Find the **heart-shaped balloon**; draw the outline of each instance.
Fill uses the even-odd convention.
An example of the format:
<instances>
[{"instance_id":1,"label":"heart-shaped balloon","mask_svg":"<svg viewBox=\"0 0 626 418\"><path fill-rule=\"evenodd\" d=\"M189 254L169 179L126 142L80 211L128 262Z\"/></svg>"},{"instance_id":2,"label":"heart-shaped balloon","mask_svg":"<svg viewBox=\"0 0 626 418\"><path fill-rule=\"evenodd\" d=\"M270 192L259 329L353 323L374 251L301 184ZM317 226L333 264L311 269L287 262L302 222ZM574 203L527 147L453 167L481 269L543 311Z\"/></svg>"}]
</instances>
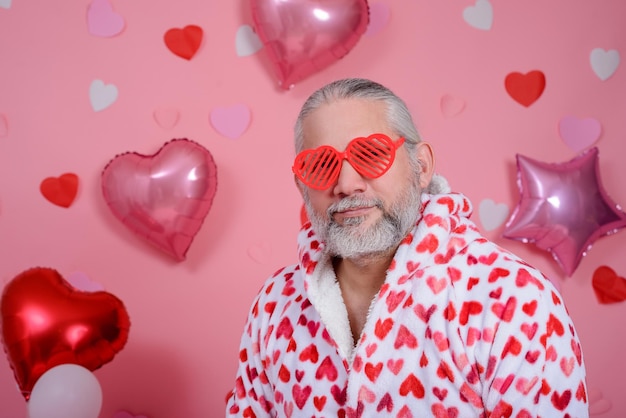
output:
<instances>
[{"instance_id":1,"label":"heart-shaped balloon","mask_svg":"<svg viewBox=\"0 0 626 418\"><path fill-rule=\"evenodd\" d=\"M35 383L44 373L53 367L63 364L77 364L92 371L111 361L124 346L128 337L130 325L129 317L121 300L109 293L103 291L93 292L83 292L72 287L55 269L36 267L23 272L10 281L4 288L0 305L3 345L18 385L27 401Z\"/></svg>"},{"instance_id":2,"label":"heart-shaped balloon","mask_svg":"<svg viewBox=\"0 0 626 418\"><path fill-rule=\"evenodd\" d=\"M179 261L185 260L187 252L211 207L217 186L217 170L211 153L199 144L187 139L174 139L164 144L155 154L147 156L132 152L125 153L117 156L107 164L102 173L102 190L106 203L115 216L130 229Z\"/></svg>"},{"instance_id":3,"label":"heart-shaped balloon","mask_svg":"<svg viewBox=\"0 0 626 418\"><path fill-rule=\"evenodd\" d=\"M266 49L278 78L279 87L289 89L297 82L325 68L347 54L357 43L367 28L369 20L369 8L366 0L335 0L331 1L307 0L250 0L253 21L255 29Z\"/></svg>"}]
</instances>

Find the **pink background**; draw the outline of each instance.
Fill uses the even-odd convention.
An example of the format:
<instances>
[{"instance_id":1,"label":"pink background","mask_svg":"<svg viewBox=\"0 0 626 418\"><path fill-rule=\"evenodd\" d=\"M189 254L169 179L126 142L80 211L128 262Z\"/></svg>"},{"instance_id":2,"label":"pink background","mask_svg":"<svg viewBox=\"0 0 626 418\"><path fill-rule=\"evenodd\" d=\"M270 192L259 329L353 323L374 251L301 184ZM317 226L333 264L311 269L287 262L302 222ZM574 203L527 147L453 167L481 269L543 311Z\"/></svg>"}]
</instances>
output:
<instances>
[{"instance_id":1,"label":"pink background","mask_svg":"<svg viewBox=\"0 0 626 418\"><path fill-rule=\"evenodd\" d=\"M242 26L253 24L248 0L216 1L112 0L111 4L126 26L114 37L93 36L89 31L86 12L91 1L0 0L0 284L4 285L21 272L35 266L53 267L66 278L84 275L124 301L132 322L128 344L112 361L94 372L103 388L102 417L113 417L119 410L154 418L223 416L224 397L233 384L240 333L251 301L263 280L281 266L296 261L295 236L300 224L301 200L292 180L292 126L301 103L317 87L339 77L364 76L387 84L408 102L424 138L435 146L438 170L448 178L454 190L467 194L475 205L473 218L487 236L536 265L559 286L578 329L585 355L592 415L623 417L626 407L623 389L626 303L600 305L592 288L592 274L601 264L611 267L619 276L626 277L626 231L598 239L571 278L564 275L549 253L532 245L501 238L505 220L487 228L481 221L481 202L491 199L510 215L518 199L515 162L517 153L545 162L566 162L578 154L559 136L558 123L563 117L594 118L603 126L597 145L603 185L614 201L625 206L626 71L622 62L611 76L603 80L593 71L589 57L593 49L614 50L626 58L626 5L623 1L559 0L478 0L476 6L492 4L491 28L479 29L463 18L475 1L370 0L371 21L369 30L343 59L297 83L291 91L280 91L264 50L244 56L237 53L237 32ZM213 205L183 262L178 262L130 232L109 210L99 188L103 167L118 154L129 151L151 155L172 138L190 138L210 150L218 167L218 188ZM527 108L512 100L503 86L507 73L541 70L548 80L542 96ZM38 191L42 179L73 171L81 178L76 199L68 209L51 204ZM191 61L170 53L162 40L166 30L193 24L205 30L201 47ZM14 418L26 417L26 409L5 356L0 356L0 416ZM227 113L236 106L250 109L250 125L233 120L230 128L245 130L241 135L225 135L210 123L211 112ZM93 110L88 89L94 79L118 87L118 99L104 110ZM457 108L440 107L446 94Z\"/></svg>"}]
</instances>

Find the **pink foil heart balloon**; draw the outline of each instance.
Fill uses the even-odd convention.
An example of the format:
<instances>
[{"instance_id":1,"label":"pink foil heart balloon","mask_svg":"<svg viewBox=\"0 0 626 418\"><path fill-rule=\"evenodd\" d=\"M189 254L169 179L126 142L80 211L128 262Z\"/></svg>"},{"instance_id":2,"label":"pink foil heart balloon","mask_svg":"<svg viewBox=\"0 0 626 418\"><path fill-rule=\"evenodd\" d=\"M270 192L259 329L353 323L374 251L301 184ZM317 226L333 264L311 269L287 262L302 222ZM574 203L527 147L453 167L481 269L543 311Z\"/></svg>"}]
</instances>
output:
<instances>
[{"instance_id":1,"label":"pink foil heart balloon","mask_svg":"<svg viewBox=\"0 0 626 418\"><path fill-rule=\"evenodd\" d=\"M185 139L174 139L164 144L159 151L150 156L133 153L126 153L117 156L107 164L102 173L102 190L106 203L115 216L127 227L179 261L184 260L187 252L211 207L217 186L217 170L213 159L209 151L195 142Z\"/></svg>"},{"instance_id":2,"label":"pink foil heart balloon","mask_svg":"<svg viewBox=\"0 0 626 418\"><path fill-rule=\"evenodd\" d=\"M356 44L367 28L369 19L369 8L366 0L251 0L251 8L255 29L266 49L278 78L279 86L284 89L289 89L297 82L325 68L347 54Z\"/></svg>"}]
</instances>

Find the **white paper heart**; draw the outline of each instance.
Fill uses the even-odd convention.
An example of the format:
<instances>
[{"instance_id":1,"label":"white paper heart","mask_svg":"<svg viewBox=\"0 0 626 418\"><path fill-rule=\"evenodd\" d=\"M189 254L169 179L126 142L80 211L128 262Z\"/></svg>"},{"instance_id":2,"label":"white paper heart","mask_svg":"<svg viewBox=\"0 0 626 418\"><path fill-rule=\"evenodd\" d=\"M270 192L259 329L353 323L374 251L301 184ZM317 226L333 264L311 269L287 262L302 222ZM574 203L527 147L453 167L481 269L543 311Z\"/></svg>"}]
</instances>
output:
<instances>
[{"instance_id":1,"label":"white paper heart","mask_svg":"<svg viewBox=\"0 0 626 418\"><path fill-rule=\"evenodd\" d=\"M446 94L441 97L440 103L440 107L442 115L446 118L450 118L455 116L459 114L464 110L465 106L465 101L461 99L448 94Z\"/></svg>"},{"instance_id":2,"label":"white paper heart","mask_svg":"<svg viewBox=\"0 0 626 418\"><path fill-rule=\"evenodd\" d=\"M241 57L246 56L252 55L259 51L263 47L262 43L260 39L251 26L247 25L241 25L238 29L236 33L236 37L235 41L236 51L237 55Z\"/></svg>"},{"instance_id":3,"label":"white paper heart","mask_svg":"<svg viewBox=\"0 0 626 418\"><path fill-rule=\"evenodd\" d=\"M463 18L467 24L477 29L486 30L490 30L493 22L493 9L491 3L487 0L476 0L475 5L466 7L463 11Z\"/></svg>"},{"instance_id":4,"label":"white paper heart","mask_svg":"<svg viewBox=\"0 0 626 418\"><path fill-rule=\"evenodd\" d=\"M573 116L564 116L559 122L559 133L561 138L568 147L577 153L593 145L600 137L602 129L600 122L596 119L592 118L586 118L580 119Z\"/></svg>"},{"instance_id":5,"label":"white paper heart","mask_svg":"<svg viewBox=\"0 0 626 418\"><path fill-rule=\"evenodd\" d=\"M617 69L620 63L620 56L618 50L605 50L601 48L596 48L591 51L590 58L590 64L595 74L603 81L605 81L613 75Z\"/></svg>"},{"instance_id":6,"label":"white paper heart","mask_svg":"<svg viewBox=\"0 0 626 418\"><path fill-rule=\"evenodd\" d=\"M11 7L12 0L0 0L0 8L8 9L12 8Z\"/></svg>"},{"instance_id":7,"label":"white paper heart","mask_svg":"<svg viewBox=\"0 0 626 418\"><path fill-rule=\"evenodd\" d=\"M481 223L486 231L494 230L504 223L509 213L509 206L503 203L498 204L493 199L483 199L479 205L479 216Z\"/></svg>"},{"instance_id":8,"label":"white paper heart","mask_svg":"<svg viewBox=\"0 0 626 418\"><path fill-rule=\"evenodd\" d=\"M237 104L229 107L218 107L212 110L210 114L210 122L213 127L218 133L231 139L238 139L247 129L251 120L251 110L245 105L241 104Z\"/></svg>"},{"instance_id":9,"label":"white paper heart","mask_svg":"<svg viewBox=\"0 0 626 418\"><path fill-rule=\"evenodd\" d=\"M113 84L106 84L101 80L97 79L92 81L89 92L90 100L93 110L97 112L105 109L114 103L118 97L118 88Z\"/></svg>"},{"instance_id":10,"label":"white paper heart","mask_svg":"<svg viewBox=\"0 0 626 418\"><path fill-rule=\"evenodd\" d=\"M153 115L154 119L158 125L165 129L170 129L174 127L178 123L180 115L178 109L171 107L159 107L153 111Z\"/></svg>"}]
</instances>

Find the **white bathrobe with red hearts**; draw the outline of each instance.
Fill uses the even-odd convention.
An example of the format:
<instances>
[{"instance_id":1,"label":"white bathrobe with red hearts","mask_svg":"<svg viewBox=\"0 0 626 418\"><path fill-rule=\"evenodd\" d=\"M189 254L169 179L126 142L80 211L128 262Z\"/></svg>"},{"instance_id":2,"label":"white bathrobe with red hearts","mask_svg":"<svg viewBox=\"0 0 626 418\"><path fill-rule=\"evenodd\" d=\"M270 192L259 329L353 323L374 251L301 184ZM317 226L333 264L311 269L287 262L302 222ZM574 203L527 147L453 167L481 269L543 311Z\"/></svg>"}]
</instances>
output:
<instances>
[{"instance_id":1,"label":"white bathrobe with red hearts","mask_svg":"<svg viewBox=\"0 0 626 418\"><path fill-rule=\"evenodd\" d=\"M231 416L262 417L588 417L584 364L579 339L560 295L545 277L515 256L482 237L470 219L471 204L462 194L424 195L422 217L398 249L379 294L372 303L367 321L358 343L354 347L345 306L330 262L309 224L299 235L299 264L282 269L267 281L255 300L242 336L235 387L227 402L226 413Z\"/></svg>"}]
</instances>

